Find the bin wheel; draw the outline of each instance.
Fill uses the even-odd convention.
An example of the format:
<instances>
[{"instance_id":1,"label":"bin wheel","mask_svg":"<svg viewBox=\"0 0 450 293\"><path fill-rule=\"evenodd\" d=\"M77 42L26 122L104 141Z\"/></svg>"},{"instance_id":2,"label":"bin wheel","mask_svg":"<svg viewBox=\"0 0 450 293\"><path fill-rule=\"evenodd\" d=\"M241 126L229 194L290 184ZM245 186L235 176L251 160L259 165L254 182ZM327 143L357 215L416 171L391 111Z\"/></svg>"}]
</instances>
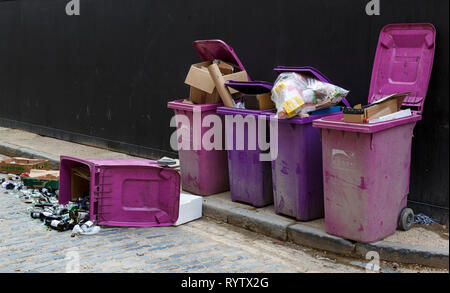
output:
<instances>
[{"instance_id":1,"label":"bin wheel","mask_svg":"<svg viewBox=\"0 0 450 293\"><path fill-rule=\"evenodd\" d=\"M414 213L412 209L408 208L404 208L401 212L401 213L399 217L398 227L400 230L407 231L414 225Z\"/></svg>"}]
</instances>

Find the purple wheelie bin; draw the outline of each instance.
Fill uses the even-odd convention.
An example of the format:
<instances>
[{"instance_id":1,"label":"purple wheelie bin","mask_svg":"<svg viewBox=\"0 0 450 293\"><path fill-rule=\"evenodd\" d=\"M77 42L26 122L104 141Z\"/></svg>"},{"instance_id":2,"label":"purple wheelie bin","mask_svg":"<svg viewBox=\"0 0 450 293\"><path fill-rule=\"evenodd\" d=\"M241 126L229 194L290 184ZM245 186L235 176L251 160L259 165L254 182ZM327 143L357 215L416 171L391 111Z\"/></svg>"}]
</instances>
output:
<instances>
[{"instance_id":1,"label":"purple wheelie bin","mask_svg":"<svg viewBox=\"0 0 450 293\"><path fill-rule=\"evenodd\" d=\"M205 196L227 191L229 190L229 185L227 155L224 146L219 150L215 149L210 150L205 148L200 142L204 134L210 130L214 125L209 127L197 126L194 117L197 113L199 118L198 125L203 125L203 121L210 115L216 115L216 108L224 104L204 104L198 105L183 103L184 99L173 101L168 103L168 108L174 109L175 115L181 115L188 118L188 120L176 116L177 131L188 131L191 145L189 149L181 149L178 151L180 163L182 182L182 189L191 193ZM245 69L233 49L224 42L220 40L203 40L193 42L195 50L203 61L208 61L217 59L237 65L245 72ZM200 129L198 137L193 142L194 134L194 126ZM222 124L222 134L224 132L223 123ZM194 143L198 146L194 149Z\"/></svg>"},{"instance_id":2,"label":"purple wheelie bin","mask_svg":"<svg viewBox=\"0 0 450 293\"><path fill-rule=\"evenodd\" d=\"M171 226L177 221L179 213L180 187L180 175L176 170L161 167L156 161L140 159L84 159L66 156L60 156L60 179L59 204L66 204L73 199L89 196L89 208L90 220L95 221L98 225L143 227L152 226ZM85 177L76 176L73 172L74 168L84 170Z\"/></svg>"},{"instance_id":3,"label":"purple wheelie bin","mask_svg":"<svg viewBox=\"0 0 450 293\"><path fill-rule=\"evenodd\" d=\"M336 106L320 111L312 112L309 117L302 118L298 116L290 119L278 119L271 114L271 119L278 120L278 140L271 136L271 151L276 159L272 161L272 171L274 202L276 213L293 217L301 221L307 221L323 217L324 213L323 208L322 157L321 145L319 131L312 126L313 121L322 117L335 114L341 110L340 106ZM314 78L323 82L332 83L325 76L316 69L312 67L295 67L279 66L274 69L277 73L290 72L294 72ZM349 105L344 98L343 103Z\"/></svg>"},{"instance_id":4,"label":"purple wheelie bin","mask_svg":"<svg viewBox=\"0 0 450 293\"><path fill-rule=\"evenodd\" d=\"M435 42L435 27L431 24L391 24L382 29L377 48L373 69L368 101L370 103L390 94L405 92L412 92L403 102L403 107L412 109L412 116L370 124L363 124L343 122L341 114L314 121L313 126L320 128L322 143L326 232L330 234L365 243L374 242L394 233L397 227L406 230L412 226L414 215L411 209L407 208L407 196L409 191L411 147L414 127L421 118L434 58Z\"/></svg>"},{"instance_id":5,"label":"purple wheelie bin","mask_svg":"<svg viewBox=\"0 0 450 293\"><path fill-rule=\"evenodd\" d=\"M266 116L266 110L255 110L224 107L219 107L216 112L237 120L248 121L240 127L239 124L232 122L229 129L227 127L225 135L226 140L232 147L227 147L231 200L249 204L255 207L262 207L273 203L273 197L271 171L271 161L261 161L261 156L265 153L269 154L269 146L266 151L261 149L258 140L261 134L265 134L265 138L261 137L263 141L268 143L269 137L269 128ZM273 84L268 82L261 81L245 82L229 81L226 85L244 94L250 94L254 95L272 91ZM260 129L260 125L259 118L264 125L265 129ZM250 137L254 137L253 144L249 141ZM254 133L254 136L249 134Z\"/></svg>"}]
</instances>

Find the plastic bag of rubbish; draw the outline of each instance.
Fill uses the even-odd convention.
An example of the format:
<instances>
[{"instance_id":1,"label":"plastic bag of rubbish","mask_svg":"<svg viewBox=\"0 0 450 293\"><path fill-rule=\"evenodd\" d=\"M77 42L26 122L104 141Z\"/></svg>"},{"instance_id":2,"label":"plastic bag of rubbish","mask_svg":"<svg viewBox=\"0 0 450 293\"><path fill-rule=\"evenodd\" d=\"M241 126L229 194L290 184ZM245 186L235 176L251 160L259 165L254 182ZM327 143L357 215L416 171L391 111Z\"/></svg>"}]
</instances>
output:
<instances>
[{"instance_id":1,"label":"plastic bag of rubbish","mask_svg":"<svg viewBox=\"0 0 450 293\"><path fill-rule=\"evenodd\" d=\"M100 229L100 226L96 226L93 221L88 221L86 222L80 226L79 224L75 225L72 231L72 235L71 236L73 237L77 235L93 235L99 233Z\"/></svg>"},{"instance_id":2,"label":"plastic bag of rubbish","mask_svg":"<svg viewBox=\"0 0 450 293\"><path fill-rule=\"evenodd\" d=\"M348 95L348 91L337 86L328 83L322 82L314 78L310 78L301 74L290 72L279 74L272 90L272 101L276 104L278 118L286 119L301 114L306 114L313 111L327 108L338 103Z\"/></svg>"}]
</instances>

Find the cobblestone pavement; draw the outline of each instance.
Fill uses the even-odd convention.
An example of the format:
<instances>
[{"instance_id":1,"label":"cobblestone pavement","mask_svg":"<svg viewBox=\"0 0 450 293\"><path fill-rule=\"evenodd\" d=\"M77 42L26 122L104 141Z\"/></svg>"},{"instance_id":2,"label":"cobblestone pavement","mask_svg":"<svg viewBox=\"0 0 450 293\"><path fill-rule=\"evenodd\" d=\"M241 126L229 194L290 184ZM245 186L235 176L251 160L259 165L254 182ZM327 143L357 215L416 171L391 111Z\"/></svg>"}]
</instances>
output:
<instances>
[{"instance_id":1,"label":"cobblestone pavement","mask_svg":"<svg viewBox=\"0 0 450 293\"><path fill-rule=\"evenodd\" d=\"M0 272L65 272L69 269L76 269L74 261L79 257L79 272L86 272L365 272L361 267L349 265L349 259L330 256L325 253L269 238L259 234L205 218L177 227L155 227L145 228L103 227L97 235L71 237L69 232L58 232L47 228L41 221L31 219L27 210L30 205L22 202L15 194L0 187ZM399 272L430 271L426 268L400 268Z\"/></svg>"},{"instance_id":2,"label":"cobblestone pavement","mask_svg":"<svg viewBox=\"0 0 450 293\"><path fill-rule=\"evenodd\" d=\"M143 228L103 227L98 235L70 237L71 232L60 232L49 230L38 220L32 220L26 210L29 205L21 201L13 194L0 188L0 272L65 272L66 268L75 259L72 250L79 253L80 272L312 272L362 272L359 268L317 259L306 250L298 249L269 238L224 224L217 223L207 219L198 220L178 227L163 227Z\"/></svg>"}]
</instances>

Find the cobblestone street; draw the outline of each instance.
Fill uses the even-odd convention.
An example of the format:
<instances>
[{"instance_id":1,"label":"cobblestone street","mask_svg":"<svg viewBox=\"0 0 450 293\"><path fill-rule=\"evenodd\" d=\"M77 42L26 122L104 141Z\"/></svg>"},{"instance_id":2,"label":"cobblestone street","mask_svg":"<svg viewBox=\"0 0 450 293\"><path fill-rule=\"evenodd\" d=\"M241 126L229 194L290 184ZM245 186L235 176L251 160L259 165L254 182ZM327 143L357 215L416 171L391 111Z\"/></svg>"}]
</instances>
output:
<instances>
[{"instance_id":1,"label":"cobblestone street","mask_svg":"<svg viewBox=\"0 0 450 293\"><path fill-rule=\"evenodd\" d=\"M26 210L29 205L22 202L12 193L0 188L0 272L65 272L71 256L71 250L79 253L80 272L339 272L364 272L359 268L317 259L308 248L299 249L260 235L206 219L199 220L177 227L165 227L143 228L103 227L98 235L70 237L70 232L60 232L49 230L41 221L31 219Z\"/></svg>"}]
</instances>

